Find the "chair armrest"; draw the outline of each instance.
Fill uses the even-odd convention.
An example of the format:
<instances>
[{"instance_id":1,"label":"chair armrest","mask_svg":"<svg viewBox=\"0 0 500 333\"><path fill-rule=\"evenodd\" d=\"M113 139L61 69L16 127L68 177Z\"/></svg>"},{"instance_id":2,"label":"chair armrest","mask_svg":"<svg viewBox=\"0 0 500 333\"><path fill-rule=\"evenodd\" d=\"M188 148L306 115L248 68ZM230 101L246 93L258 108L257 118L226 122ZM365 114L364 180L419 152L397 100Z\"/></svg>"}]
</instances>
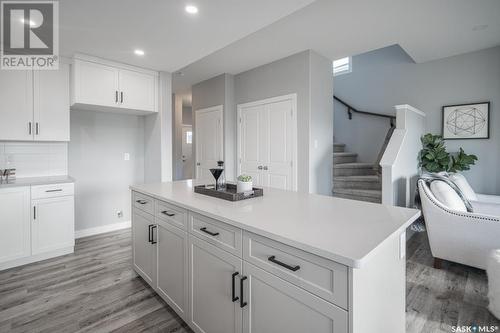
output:
<instances>
[{"instance_id":1,"label":"chair armrest","mask_svg":"<svg viewBox=\"0 0 500 333\"><path fill-rule=\"evenodd\" d=\"M476 194L477 198L477 201L481 202L492 203L500 204L500 196L492 195L480 194Z\"/></svg>"}]
</instances>

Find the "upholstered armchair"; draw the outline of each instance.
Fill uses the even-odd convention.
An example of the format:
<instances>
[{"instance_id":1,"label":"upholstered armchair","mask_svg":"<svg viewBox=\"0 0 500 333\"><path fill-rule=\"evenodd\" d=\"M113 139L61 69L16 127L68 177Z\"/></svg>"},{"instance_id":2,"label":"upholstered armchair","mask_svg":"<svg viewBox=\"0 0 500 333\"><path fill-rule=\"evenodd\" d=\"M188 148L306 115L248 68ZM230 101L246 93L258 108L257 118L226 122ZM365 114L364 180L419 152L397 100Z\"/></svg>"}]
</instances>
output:
<instances>
[{"instance_id":1,"label":"upholstered armchair","mask_svg":"<svg viewBox=\"0 0 500 333\"><path fill-rule=\"evenodd\" d=\"M435 267L440 268L440 259L447 260L482 269L486 269L489 255L493 249L500 249L500 197L494 196L477 194L477 201L471 201L475 213L470 213L463 209L456 210L448 207L438 200L424 180L418 180L418 186L423 213L425 220L432 254L435 259Z\"/></svg>"}]
</instances>

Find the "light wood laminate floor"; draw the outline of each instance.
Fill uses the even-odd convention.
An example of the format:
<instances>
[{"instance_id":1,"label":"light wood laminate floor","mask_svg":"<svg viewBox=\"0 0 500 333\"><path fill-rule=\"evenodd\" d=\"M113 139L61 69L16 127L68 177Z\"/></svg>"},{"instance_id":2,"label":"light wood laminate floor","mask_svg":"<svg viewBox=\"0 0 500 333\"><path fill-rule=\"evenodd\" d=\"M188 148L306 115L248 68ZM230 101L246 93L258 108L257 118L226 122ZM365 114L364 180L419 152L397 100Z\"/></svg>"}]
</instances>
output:
<instances>
[{"instance_id":1,"label":"light wood laminate floor","mask_svg":"<svg viewBox=\"0 0 500 333\"><path fill-rule=\"evenodd\" d=\"M0 332L172 332L181 333L192 332L182 321L131 268L131 254L130 231L125 230L77 240L74 254L0 272ZM410 240L408 245L407 286L407 333L451 332L452 325L468 325L472 323L483 325L500 325L498 321L488 313L486 295L487 289L486 276L483 271L451 263L444 263L441 270L432 269L432 259L425 234L418 234Z\"/></svg>"}]
</instances>

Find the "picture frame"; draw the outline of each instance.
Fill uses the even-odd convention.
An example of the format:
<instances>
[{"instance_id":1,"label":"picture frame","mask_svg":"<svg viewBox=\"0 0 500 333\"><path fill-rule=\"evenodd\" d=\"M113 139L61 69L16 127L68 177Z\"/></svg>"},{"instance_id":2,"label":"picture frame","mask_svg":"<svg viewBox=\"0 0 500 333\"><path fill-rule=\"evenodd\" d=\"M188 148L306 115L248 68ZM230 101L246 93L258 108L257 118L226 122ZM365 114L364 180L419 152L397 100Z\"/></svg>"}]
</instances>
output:
<instances>
[{"instance_id":1,"label":"picture frame","mask_svg":"<svg viewBox=\"0 0 500 333\"><path fill-rule=\"evenodd\" d=\"M476 103L472 103L451 105L442 106L442 133L443 139L450 140L481 139L490 139L490 102L480 102Z\"/></svg>"}]
</instances>

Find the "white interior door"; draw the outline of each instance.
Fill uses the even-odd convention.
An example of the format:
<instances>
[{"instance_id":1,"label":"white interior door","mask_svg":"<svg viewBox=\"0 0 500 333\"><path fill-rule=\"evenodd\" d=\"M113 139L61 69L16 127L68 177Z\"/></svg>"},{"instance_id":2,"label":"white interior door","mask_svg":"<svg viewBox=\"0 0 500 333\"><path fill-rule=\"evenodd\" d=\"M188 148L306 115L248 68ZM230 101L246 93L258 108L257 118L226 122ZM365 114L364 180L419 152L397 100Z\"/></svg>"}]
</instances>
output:
<instances>
[{"instance_id":1,"label":"white interior door","mask_svg":"<svg viewBox=\"0 0 500 333\"><path fill-rule=\"evenodd\" d=\"M196 179L213 180L213 177L208 169L217 167L217 161L223 160L223 126L222 122L223 118L223 106L212 107L214 108L203 109L195 111L195 128L196 170Z\"/></svg>"},{"instance_id":2,"label":"white interior door","mask_svg":"<svg viewBox=\"0 0 500 333\"><path fill-rule=\"evenodd\" d=\"M193 178L193 169L192 148L192 142L193 138L192 127L191 125L182 125L182 155L183 179L189 179Z\"/></svg>"},{"instance_id":3,"label":"white interior door","mask_svg":"<svg viewBox=\"0 0 500 333\"><path fill-rule=\"evenodd\" d=\"M257 186L265 186L296 191L296 172L295 168L296 148L296 95L289 95L260 101L239 105L238 110L240 122L238 133L239 164L238 173L250 175Z\"/></svg>"}]
</instances>

